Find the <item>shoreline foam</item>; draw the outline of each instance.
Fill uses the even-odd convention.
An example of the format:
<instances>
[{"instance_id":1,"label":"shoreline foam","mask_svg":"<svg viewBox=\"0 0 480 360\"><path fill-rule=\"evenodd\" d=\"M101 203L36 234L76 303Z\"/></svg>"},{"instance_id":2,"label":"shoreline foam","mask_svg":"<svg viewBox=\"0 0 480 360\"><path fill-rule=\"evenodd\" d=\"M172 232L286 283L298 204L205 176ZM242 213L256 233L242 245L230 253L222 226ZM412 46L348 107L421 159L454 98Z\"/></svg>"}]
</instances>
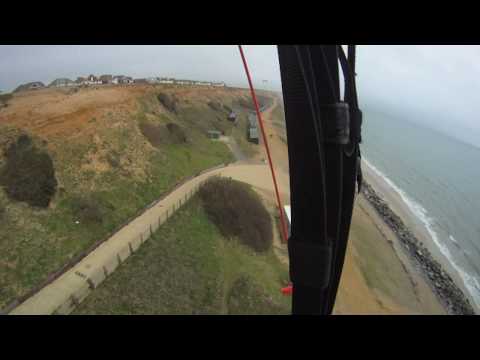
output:
<instances>
[{"instance_id":1,"label":"shoreline foam","mask_svg":"<svg viewBox=\"0 0 480 360\"><path fill-rule=\"evenodd\" d=\"M428 217L427 212L422 206L409 198L407 194L376 168L367 161L363 159L369 170L375 177L374 182L384 182L378 185L386 186L397 193L402 204L395 204L398 206L389 206L386 201L379 196L372 186L365 182L362 191L366 198L396 235L410 256L417 264L429 282L432 289L437 295L449 313L458 314L474 314L475 312L468 298L448 273L444 271L441 264L433 258L429 250L425 247L424 242L417 239L424 240L422 236L415 234L405 225L404 220L408 215L416 217L424 226L428 236L443 256L447 258L451 265L459 274L468 291L470 275L465 273L453 260L449 251L440 241L432 226L432 220ZM406 208L400 208L403 204ZM402 216L398 216L396 211Z\"/></svg>"}]
</instances>

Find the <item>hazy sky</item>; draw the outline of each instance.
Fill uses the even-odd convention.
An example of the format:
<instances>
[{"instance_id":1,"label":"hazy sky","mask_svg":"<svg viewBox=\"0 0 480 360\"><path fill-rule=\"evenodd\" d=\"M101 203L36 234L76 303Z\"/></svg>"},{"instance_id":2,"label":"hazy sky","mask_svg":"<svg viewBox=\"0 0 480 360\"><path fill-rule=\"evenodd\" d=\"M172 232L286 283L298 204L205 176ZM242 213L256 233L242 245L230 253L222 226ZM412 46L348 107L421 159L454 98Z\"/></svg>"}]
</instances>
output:
<instances>
[{"instance_id":1,"label":"hazy sky","mask_svg":"<svg viewBox=\"0 0 480 360\"><path fill-rule=\"evenodd\" d=\"M358 81L360 101L363 107L377 110L401 119L406 118L412 121L426 124L480 146L480 122L477 118L480 95L480 46L392 46L388 45L370 46L359 45L358 50ZM91 74L122 74L135 77L164 76L202 80L213 80L224 81L231 85L246 86L246 80L237 46L198 46L0 46L0 90L9 91L22 83L39 80L48 83L58 77L74 78ZM276 46L244 46L255 83L264 87L280 89L280 77Z\"/></svg>"},{"instance_id":2,"label":"hazy sky","mask_svg":"<svg viewBox=\"0 0 480 360\"><path fill-rule=\"evenodd\" d=\"M232 85L246 85L246 80L238 48L234 45L216 46L145 46L133 45L131 46L0 46L0 90L11 90L21 83L39 80L48 83L56 78L66 77L74 79L78 76L86 76L91 73L96 75L105 74L120 74L132 76L136 78L152 76L163 76L201 80L220 80ZM251 67L252 75L262 85L264 80L271 80L267 83L280 89L280 79L276 46L245 46L245 52Z\"/></svg>"}]
</instances>

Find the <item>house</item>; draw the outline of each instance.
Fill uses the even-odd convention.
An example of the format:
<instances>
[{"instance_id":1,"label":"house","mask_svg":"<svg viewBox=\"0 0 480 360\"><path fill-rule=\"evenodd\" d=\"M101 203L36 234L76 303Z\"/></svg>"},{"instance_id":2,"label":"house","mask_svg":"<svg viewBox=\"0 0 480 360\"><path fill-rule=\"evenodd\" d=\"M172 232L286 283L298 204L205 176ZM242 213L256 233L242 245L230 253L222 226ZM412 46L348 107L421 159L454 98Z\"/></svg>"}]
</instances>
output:
<instances>
[{"instance_id":1,"label":"house","mask_svg":"<svg viewBox=\"0 0 480 360\"><path fill-rule=\"evenodd\" d=\"M217 130L210 130L206 132L208 133L207 134L209 138L214 139L219 139L222 134L223 133Z\"/></svg>"},{"instance_id":2,"label":"house","mask_svg":"<svg viewBox=\"0 0 480 360\"><path fill-rule=\"evenodd\" d=\"M234 122L236 122L237 118L237 114L236 113L232 111L228 116L228 120Z\"/></svg>"},{"instance_id":3,"label":"house","mask_svg":"<svg viewBox=\"0 0 480 360\"><path fill-rule=\"evenodd\" d=\"M180 80L176 80L173 82L177 85L192 85L195 83L192 81L188 80L184 80L178 79Z\"/></svg>"},{"instance_id":4,"label":"house","mask_svg":"<svg viewBox=\"0 0 480 360\"><path fill-rule=\"evenodd\" d=\"M255 114L251 113L248 117L249 125L247 128L247 137L248 141L253 142L251 143L259 144L259 137L257 125L257 119Z\"/></svg>"},{"instance_id":5,"label":"house","mask_svg":"<svg viewBox=\"0 0 480 360\"><path fill-rule=\"evenodd\" d=\"M103 83L97 77L91 74L87 77L87 81L85 82L84 83L88 85L97 85Z\"/></svg>"},{"instance_id":6,"label":"house","mask_svg":"<svg viewBox=\"0 0 480 360\"><path fill-rule=\"evenodd\" d=\"M202 81L198 81L194 83L197 85L202 86L210 86L213 84L210 82Z\"/></svg>"},{"instance_id":7,"label":"house","mask_svg":"<svg viewBox=\"0 0 480 360\"><path fill-rule=\"evenodd\" d=\"M212 86L217 87L226 87L226 84L223 82L214 82L213 81Z\"/></svg>"},{"instance_id":8,"label":"house","mask_svg":"<svg viewBox=\"0 0 480 360\"><path fill-rule=\"evenodd\" d=\"M77 77L77 79L75 81L76 84L79 85L84 85L86 81L86 78L82 77Z\"/></svg>"},{"instance_id":9,"label":"house","mask_svg":"<svg viewBox=\"0 0 480 360\"><path fill-rule=\"evenodd\" d=\"M113 77L112 83L117 84L130 84L134 82L134 80L130 77L129 77L122 75L118 75ZM145 79L141 79L139 80L143 80ZM138 80L137 78L136 80Z\"/></svg>"},{"instance_id":10,"label":"house","mask_svg":"<svg viewBox=\"0 0 480 360\"><path fill-rule=\"evenodd\" d=\"M57 79L56 79L49 84L49 87L61 87L74 86L75 84L75 82L67 78L59 78Z\"/></svg>"},{"instance_id":11,"label":"house","mask_svg":"<svg viewBox=\"0 0 480 360\"><path fill-rule=\"evenodd\" d=\"M145 78L141 78L139 79L134 79L133 82L137 84L148 84L147 80Z\"/></svg>"},{"instance_id":12,"label":"house","mask_svg":"<svg viewBox=\"0 0 480 360\"><path fill-rule=\"evenodd\" d=\"M35 90L33 89L38 89L43 88L45 87L44 83L40 82L32 82L31 84L30 82L29 89Z\"/></svg>"},{"instance_id":13,"label":"house","mask_svg":"<svg viewBox=\"0 0 480 360\"><path fill-rule=\"evenodd\" d=\"M158 82L158 78L154 77L150 77L146 79L147 83L152 84L157 84Z\"/></svg>"},{"instance_id":14,"label":"house","mask_svg":"<svg viewBox=\"0 0 480 360\"><path fill-rule=\"evenodd\" d=\"M45 87L44 83L38 81L36 82L32 82L20 85L13 91L15 92L31 90L35 90L40 89Z\"/></svg>"},{"instance_id":15,"label":"house","mask_svg":"<svg viewBox=\"0 0 480 360\"><path fill-rule=\"evenodd\" d=\"M248 141L254 143L258 145L259 143L258 129L253 127L250 127L247 129L247 133Z\"/></svg>"},{"instance_id":16,"label":"house","mask_svg":"<svg viewBox=\"0 0 480 360\"><path fill-rule=\"evenodd\" d=\"M172 78L160 78L159 81L160 84L173 84L175 80Z\"/></svg>"},{"instance_id":17,"label":"house","mask_svg":"<svg viewBox=\"0 0 480 360\"><path fill-rule=\"evenodd\" d=\"M257 125L257 117L255 113L250 113L248 116L249 126L251 127L255 127L256 129Z\"/></svg>"},{"instance_id":18,"label":"house","mask_svg":"<svg viewBox=\"0 0 480 360\"><path fill-rule=\"evenodd\" d=\"M112 83L115 84L122 84L125 77L124 75L117 75L112 78Z\"/></svg>"},{"instance_id":19,"label":"house","mask_svg":"<svg viewBox=\"0 0 480 360\"><path fill-rule=\"evenodd\" d=\"M112 75L102 75L99 77L99 81L100 80L102 84L111 84L113 79Z\"/></svg>"}]
</instances>

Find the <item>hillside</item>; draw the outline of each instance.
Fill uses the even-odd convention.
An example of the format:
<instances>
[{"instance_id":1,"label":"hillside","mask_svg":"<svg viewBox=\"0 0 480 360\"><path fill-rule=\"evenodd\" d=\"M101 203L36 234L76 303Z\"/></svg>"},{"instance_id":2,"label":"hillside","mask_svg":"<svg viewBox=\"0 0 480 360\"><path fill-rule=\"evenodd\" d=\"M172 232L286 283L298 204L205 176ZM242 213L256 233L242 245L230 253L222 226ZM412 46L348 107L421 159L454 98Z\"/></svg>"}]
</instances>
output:
<instances>
[{"instance_id":1,"label":"hillside","mask_svg":"<svg viewBox=\"0 0 480 360\"><path fill-rule=\"evenodd\" d=\"M194 197L158 230L149 241L145 244L84 300L73 314L290 314L290 298L281 294L280 288L288 283L288 268L277 259L270 244L265 247L256 246L269 239L272 234L255 239L253 232L242 237L241 232L250 228L245 226L238 228L237 236L230 236L228 230L235 230L234 221L240 226L247 219L239 219L231 213L232 209L251 218L270 218L271 214L251 214L245 213L245 196L253 192L242 183L236 183L242 191L228 186L228 198L234 199L235 204L228 204L212 197L208 190ZM211 216L212 206L221 211L222 218L215 221ZM259 197L254 195L248 209L254 209L256 204L263 208ZM262 228L264 224L258 223L256 229ZM268 221L267 229L272 227L272 223Z\"/></svg>"},{"instance_id":2,"label":"hillside","mask_svg":"<svg viewBox=\"0 0 480 360\"><path fill-rule=\"evenodd\" d=\"M175 185L179 181L204 169L235 160L225 143L208 139L205 132L215 129L234 139L244 153L253 154L259 150L245 140L247 107L242 104L249 101L247 90L190 88L142 85L138 86L109 86L73 89L45 89L15 93L5 108L0 109L0 170L4 191L0 191L0 223L3 230L0 234L0 309L31 290L68 261L108 234ZM31 154L51 158L54 170L55 192L45 207L33 206L27 202L12 198L11 194L28 191L16 183L16 192L7 191L8 182L6 168L17 169L19 164L32 164ZM23 134L28 140L28 149L16 156L7 156L8 150L21 139ZM227 120L228 113L233 109L240 115L237 127ZM22 168L22 176L27 179L32 166ZM7 162L24 161L18 164Z\"/></svg>"}]
</instances>

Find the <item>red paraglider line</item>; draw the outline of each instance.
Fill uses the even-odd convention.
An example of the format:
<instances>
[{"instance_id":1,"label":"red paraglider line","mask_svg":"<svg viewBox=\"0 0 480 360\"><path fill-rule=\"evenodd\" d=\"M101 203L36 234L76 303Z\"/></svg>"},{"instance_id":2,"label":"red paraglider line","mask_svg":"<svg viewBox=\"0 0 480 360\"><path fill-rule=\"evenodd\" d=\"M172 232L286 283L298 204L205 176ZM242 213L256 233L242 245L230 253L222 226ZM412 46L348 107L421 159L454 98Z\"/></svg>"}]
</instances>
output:
<instances>
[{"instance_id":1,"label":"red paraglider line","mask_svg":"<svg viewBox=\"0 0 480 360\"><path fill-rule=\"evenodd\" d=\"M238 45L250 88L251 95L253 100L257 116L259 120L262 136L265 146L275 189L277 204L279 210L282 227L282 233L284 241L287 242L288 238L288 231L286 222L281 201L279 193L274 169L271 157L267 139L264 128L263 121L259 108L254 88L252 82L249 69L247 63L243 50L241 45Z\"/></svg>"}]
</instances>

